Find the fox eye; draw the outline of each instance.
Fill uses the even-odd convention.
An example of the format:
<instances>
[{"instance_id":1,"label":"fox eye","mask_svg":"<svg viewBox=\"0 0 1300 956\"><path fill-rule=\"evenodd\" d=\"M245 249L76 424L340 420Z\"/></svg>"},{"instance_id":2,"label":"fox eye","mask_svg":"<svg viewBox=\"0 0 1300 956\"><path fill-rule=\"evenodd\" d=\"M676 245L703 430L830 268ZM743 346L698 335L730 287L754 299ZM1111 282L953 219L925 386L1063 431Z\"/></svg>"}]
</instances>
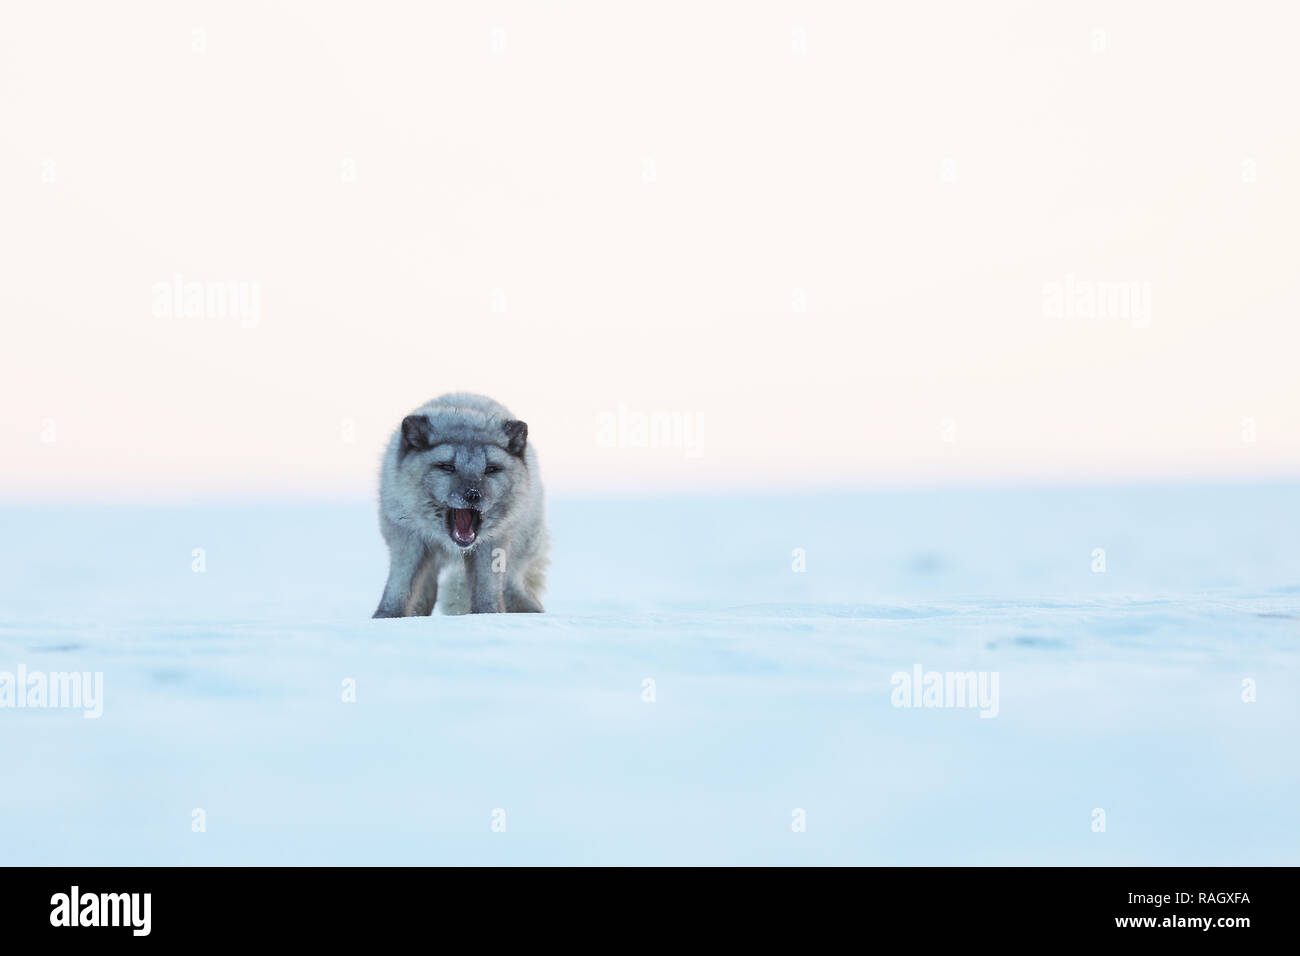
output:
<instances>
[{"instance_id":1,"label":"fox eye","mask_svg":"<svg viewBox=\"0 0 1300 956\"><path fill-rule=\"evenodd\" d=\"M450 473L455 471L455 465L449 462L444 462L440 463L437 463L435 467L442 471Z\"/></svg>"},{"instance_id":2,"label":"fox eye","mask_svg":"<svg viewBox=\"0 0 1300 956\"><path fill-rule=\"evenodd\" d=\"M488 465L485 469L485 474L493 474L501 472L503 470L501 466L495 465Z\"/></svg>"}]
</instances>

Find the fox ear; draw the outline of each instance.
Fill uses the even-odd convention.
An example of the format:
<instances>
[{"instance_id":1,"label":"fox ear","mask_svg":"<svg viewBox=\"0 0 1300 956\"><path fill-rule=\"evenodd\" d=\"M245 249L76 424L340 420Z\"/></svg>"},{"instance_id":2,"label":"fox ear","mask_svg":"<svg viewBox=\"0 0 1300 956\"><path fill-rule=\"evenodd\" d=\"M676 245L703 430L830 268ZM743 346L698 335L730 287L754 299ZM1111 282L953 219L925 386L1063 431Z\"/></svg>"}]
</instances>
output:
<instances>
[{"instance_id":1,"label":"fox ear","mask_svg":"<svg viewBox=\"0 0 1300 956\"><path fill-rule=\"evenodd\" d=\"M508 439L507 451L518 457L522 457L526 446L528 427L525 422L518 420L510 420L505 422L503 427Z\"/></svg>"},{"instance_id":2,"label":"fox ear","mask_svg":"<svg viewBox=\"0 0 1300 956\"><path fill-rule=\"evenodd\" d=\"M402 422L401 431L401 450L403 454L408 452L425 450L432 446L432 424L426 415L413 414L405 417Z\"/></svg>"}]
</instances>

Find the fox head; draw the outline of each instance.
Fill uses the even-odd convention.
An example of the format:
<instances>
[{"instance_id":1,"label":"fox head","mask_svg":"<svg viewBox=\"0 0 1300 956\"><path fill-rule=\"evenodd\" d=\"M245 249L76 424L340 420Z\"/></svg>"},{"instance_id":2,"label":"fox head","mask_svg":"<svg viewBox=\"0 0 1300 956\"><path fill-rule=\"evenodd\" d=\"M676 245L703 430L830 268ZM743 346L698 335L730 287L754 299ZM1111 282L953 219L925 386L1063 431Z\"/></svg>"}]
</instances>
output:
<instances>
[{"instance_id":1,"label":"fox head","mask_svg":"<svg viewBox=\"0 0 1300 956\"><path fill-rule=\"evenodd\" d=\"M404 485L416 495L420 511L441 521L451 542L465 550L507 520L518 490L529 480L526 452L528 428L524 421L469 414L460 409L435 410L431 412L417 412L405 417L401 425L397 461Z\"/></svg>"}]
</instances>

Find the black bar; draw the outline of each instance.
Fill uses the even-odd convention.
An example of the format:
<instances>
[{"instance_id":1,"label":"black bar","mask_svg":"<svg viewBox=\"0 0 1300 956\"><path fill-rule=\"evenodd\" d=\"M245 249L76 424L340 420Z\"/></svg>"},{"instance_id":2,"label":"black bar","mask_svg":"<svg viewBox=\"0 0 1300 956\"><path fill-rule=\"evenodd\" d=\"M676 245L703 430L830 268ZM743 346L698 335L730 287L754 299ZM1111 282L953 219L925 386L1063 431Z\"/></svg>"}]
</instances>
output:
<instances>
[{"instance_id":1,"label":"black bar","mask_svg":"<svg viewBox=\"0 0 1300 956\"><path fill-rule=\"evenodd\" d=\"M924 946L934 942L1121 940L1181 946L1197 940L1223 946L1293 937L1293 868L847 868L765 872L761 868L587 871L581 868L543 874L517 869L361 868L56 868L0 869L4 887L0 915L7 943L60 944L73 933L81 944L141 939L212 944L284 939L325 943L399 941L413 930L451 942L454 928L478 934L485 943L516 933L535 933L533 942L586 935L595 923L625 930L628 938L685 931L695 924L737 935L809 937L842 930L858 940L903 937ZM52 921L71 923L72 888L77 886L78 920L111 922L116 911L118 926L53 925ZM149 894L146 936L143 896Z\"/></svg>"}]
</instances>

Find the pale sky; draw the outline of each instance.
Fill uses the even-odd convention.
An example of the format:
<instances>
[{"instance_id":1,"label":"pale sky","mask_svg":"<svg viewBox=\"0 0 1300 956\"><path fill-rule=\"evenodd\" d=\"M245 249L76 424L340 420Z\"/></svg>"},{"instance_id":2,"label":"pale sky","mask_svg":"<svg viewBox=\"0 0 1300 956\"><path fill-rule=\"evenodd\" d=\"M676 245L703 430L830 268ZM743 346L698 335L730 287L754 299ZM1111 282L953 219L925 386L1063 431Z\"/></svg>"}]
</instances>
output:
<instances>
[{"instance_id":1,"label":"pale sky","mask_svg":"<svg viewBox=\"0 0 1300 956\"><path fill-rule=\"evenodd\" d=\"M1300 132L1292 4L1037 4L661 3L530 2L481 4L137 4L135 15L95 3L0 7L0 408L0 496L56 498L327 497L371 494L380 450L404 414L439 393L467 389L495 396L528 422L549 488L567 492L783 490L799 486L1300 476ZM258 306L249 316L168 314L175 278L206 314L210 289L231 282ZM688 426L664 448L640 447L639 414Z\"/></svg>"}]
</instances>

